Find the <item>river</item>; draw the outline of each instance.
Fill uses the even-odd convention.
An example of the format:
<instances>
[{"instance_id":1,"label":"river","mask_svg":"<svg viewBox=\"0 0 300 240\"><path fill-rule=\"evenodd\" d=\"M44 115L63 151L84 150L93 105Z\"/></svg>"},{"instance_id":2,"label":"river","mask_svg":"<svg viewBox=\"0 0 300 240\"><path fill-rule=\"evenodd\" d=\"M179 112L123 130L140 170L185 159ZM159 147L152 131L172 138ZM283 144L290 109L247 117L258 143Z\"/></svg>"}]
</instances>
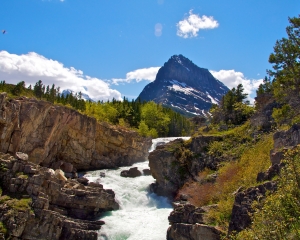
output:
<instances>
[{"instance_id":1,"label":"river","mask_svg":"<svg viewBox=\"0 0 300 240\"><path fill-rule=\"evenodd\" d=\"M102 184L105 189L111 189L115 192L116 198L120 206L119 210L109 212L100 219L106 222L101 228L98 240L162 240L166 239L166 233L169 226L168 217L172 210L172 206L168 199L149 192L149 185L156 181L153 177L144 175L134 178L125 178L120 176L121 171L127 170L131 167L137 167L142 172L143 169L149 169L148 161L137 163L129 167L121 167L117 169L107 169L96 171L89 171L83 176L94 182L98 182ZM152 148L148 151L152 151L156 148L157 144L166 143L178 138L174 137L172 138L158 138L152 140ZM100 173L105 173L105 177L100 177ZM189 137L181 137L184 139L189 139Z\"/></svg>"}]
</instances>

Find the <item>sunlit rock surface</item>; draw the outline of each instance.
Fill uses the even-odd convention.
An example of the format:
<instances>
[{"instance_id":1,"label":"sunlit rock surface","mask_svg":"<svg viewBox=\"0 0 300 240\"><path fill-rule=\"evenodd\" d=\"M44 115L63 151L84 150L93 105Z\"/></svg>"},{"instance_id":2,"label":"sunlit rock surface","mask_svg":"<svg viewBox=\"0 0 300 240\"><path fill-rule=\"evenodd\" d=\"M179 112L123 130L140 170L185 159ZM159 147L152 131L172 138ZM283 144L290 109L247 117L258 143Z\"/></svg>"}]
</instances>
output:
<instances>
[{"instance_id":1,"label":"sunlit rock surface","mask_svg":"<svg viewBox=\"0 0 300 240\"><path fill-rule=\"evenodd\" d=\"M30 161L48 167L56 166L58 162L65 162L70 163L78 170L82 170L106 168L111 168L129 165L139 161L143 161L147 158L149 149L151 145L151 139L141 137L136 132L120 128L104 123L97 122L96 119L86 116L76 111L63 106L54 105L48 102L23 97L11 100L8 100L6 93L0 93L0 151L7 153L23 152L28 154Z\"/></svg>"}]
</instances>

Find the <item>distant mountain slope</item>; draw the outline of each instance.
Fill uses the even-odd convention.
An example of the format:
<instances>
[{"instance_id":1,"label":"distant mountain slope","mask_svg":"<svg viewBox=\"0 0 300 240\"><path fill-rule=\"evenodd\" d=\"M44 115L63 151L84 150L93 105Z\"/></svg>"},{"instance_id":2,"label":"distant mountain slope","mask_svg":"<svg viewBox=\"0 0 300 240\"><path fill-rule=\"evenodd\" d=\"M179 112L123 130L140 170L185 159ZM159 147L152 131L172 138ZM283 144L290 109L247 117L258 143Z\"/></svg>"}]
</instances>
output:
<instances>
[{"instance_id":1,"label":"distant mountain slope","mask_svg":"<svg viewBox=\"0 0 300 240\"><path fill-rule=\"evenodd\" d=\"M139 98L143 101L153 101L164 105L170 107L174 110L188 116L201 115L206 116L208 111L213 103L219 103L222 97L229 89L221 82L215 78L213 76L207 69L200 68L187 58L181 55L173 55L159 70L154 81L148 84L139 95Z\"/></svg>"},{"instance_id":2,"label":"distant mountain slope","mask_svg":"<svg viewBox=\"0 0 300 240\"><path fill-rule=\"evenodd\" d=\"M67 95L68 95L72 93L73 95L77 94L72 90L68 89L66 89L62 91L62 94L65 98L66 96ZM85 100L86 101L90 101L94 102L94 100L90 98L88 94L82 93L81 94L81 99Z\"/></svg>"}]
</instances>

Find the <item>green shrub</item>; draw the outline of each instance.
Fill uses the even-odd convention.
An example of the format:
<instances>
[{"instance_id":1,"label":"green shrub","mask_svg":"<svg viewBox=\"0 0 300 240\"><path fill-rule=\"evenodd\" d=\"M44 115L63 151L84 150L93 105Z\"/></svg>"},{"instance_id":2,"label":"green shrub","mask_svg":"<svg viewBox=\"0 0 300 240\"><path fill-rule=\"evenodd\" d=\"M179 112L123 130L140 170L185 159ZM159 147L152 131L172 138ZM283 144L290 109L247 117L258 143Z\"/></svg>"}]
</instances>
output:
<instances>
[{"instance_id":1,"label":"green shrub","mask_svg":"<svg viewBox=\"0 0 300 240\"><path fill-rule=\"evenodd\" d=\"M256 211L253 216L253 223L251 227L241 232L237 235L237 239L272 239L276 240L287 239L300 239L300 145L296 149L290 150L285 154L285 166L281 171L281 173L277 180L278 182L278 191L267 196L262 206L256 203L254 205Z\"/></svg>"},{"instance_id":2,"label":"green shrub","mask_svg":"<svg viewBox=\"0 0 300 240\"><path fill-rule=\"evenodd\" d=\"M272 117L273 117L275 121L279 126L285 123L287 123L288 120L291 119L293 112L292 114L291 108L287 103L280 108L274 108L273 110Z\"/></svg>"}]
</instances>

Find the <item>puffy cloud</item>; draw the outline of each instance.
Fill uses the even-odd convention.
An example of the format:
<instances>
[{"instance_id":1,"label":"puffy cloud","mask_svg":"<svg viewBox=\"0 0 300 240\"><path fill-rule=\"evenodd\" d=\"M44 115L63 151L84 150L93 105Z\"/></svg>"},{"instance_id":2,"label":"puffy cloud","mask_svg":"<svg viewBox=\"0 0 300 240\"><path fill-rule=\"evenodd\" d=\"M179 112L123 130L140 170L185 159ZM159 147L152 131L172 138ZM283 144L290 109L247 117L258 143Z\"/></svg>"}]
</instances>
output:
<instances>
[{"instance_id":1,"label":"puffy cloud","mask_svg":"<svg viewBox=\"0 0 300 240\"><path fill-rule=\"evenodd\" d=\"M244 92L248 94L248 99L250 103L254 103L254 98L255 92L261 83L263 83L263 79L247 79L242 72L237 72L234 70L225 70L215 71L211 70L212 75L217 79L224 83L228 88L232 89L233 87L237 87L238 84L242 84L244 88Z\"/></svg>"},{"instance_id":2,"label":"puffy cloud","mask_svg":"<svg viewBox=\"0 0 300 240\"><path fill-rule=\"evenodd\" d=\"M180 21L176 24L177 28L177 35L184 38L188 38L195 37L197 36L200 29L211 29L216 28L220 25L219 24L212 16L208 17L209 16L203 15L202 17L196 14L193 14L192 10L189 11L189 16L185 17L182 21Z\"/></svg>"},{"instance_id":3,"label":"puffy cloud","mask_svg":"<svg viewBox=\"0 0 300 240\"><path fill-rule=\"evenodd\" d=\"M128 83L135 80L137 82L139 82L143 80L146 80L151 82L155 80L156 76L157 73L160 68L161 67L152 67L148 68L144 68L135 70L127 73L125 79L112 79L112 83L118 85L119 82L126 82Z\"/></svg>"},{"instance_id":4,"label":"puffy cloud","mask_svg":"<svg viewBox=\"0 0 300 240\"><path fill-rule=\"evenodd\" d=\"M21 81L24 81L28 87L31 83L32 87L38 80L42 80L43 84L48 85L56 84L54 86L59 86L61 90L70 89L76 92L82 91L81 92L89 95L93 100L106 100L114 98L122 100L121 93L116 90L110 88L108 83L100 79L91 77L83 74L83 72L72 67L68 68L61 63L55 60L45 58L45 57L34 52L30 52L27 54L18 55L9 53L6 51L0 51L0 70L1 80L5 80L6 82L15 84Z\"/></svg>"}]
</instances>

